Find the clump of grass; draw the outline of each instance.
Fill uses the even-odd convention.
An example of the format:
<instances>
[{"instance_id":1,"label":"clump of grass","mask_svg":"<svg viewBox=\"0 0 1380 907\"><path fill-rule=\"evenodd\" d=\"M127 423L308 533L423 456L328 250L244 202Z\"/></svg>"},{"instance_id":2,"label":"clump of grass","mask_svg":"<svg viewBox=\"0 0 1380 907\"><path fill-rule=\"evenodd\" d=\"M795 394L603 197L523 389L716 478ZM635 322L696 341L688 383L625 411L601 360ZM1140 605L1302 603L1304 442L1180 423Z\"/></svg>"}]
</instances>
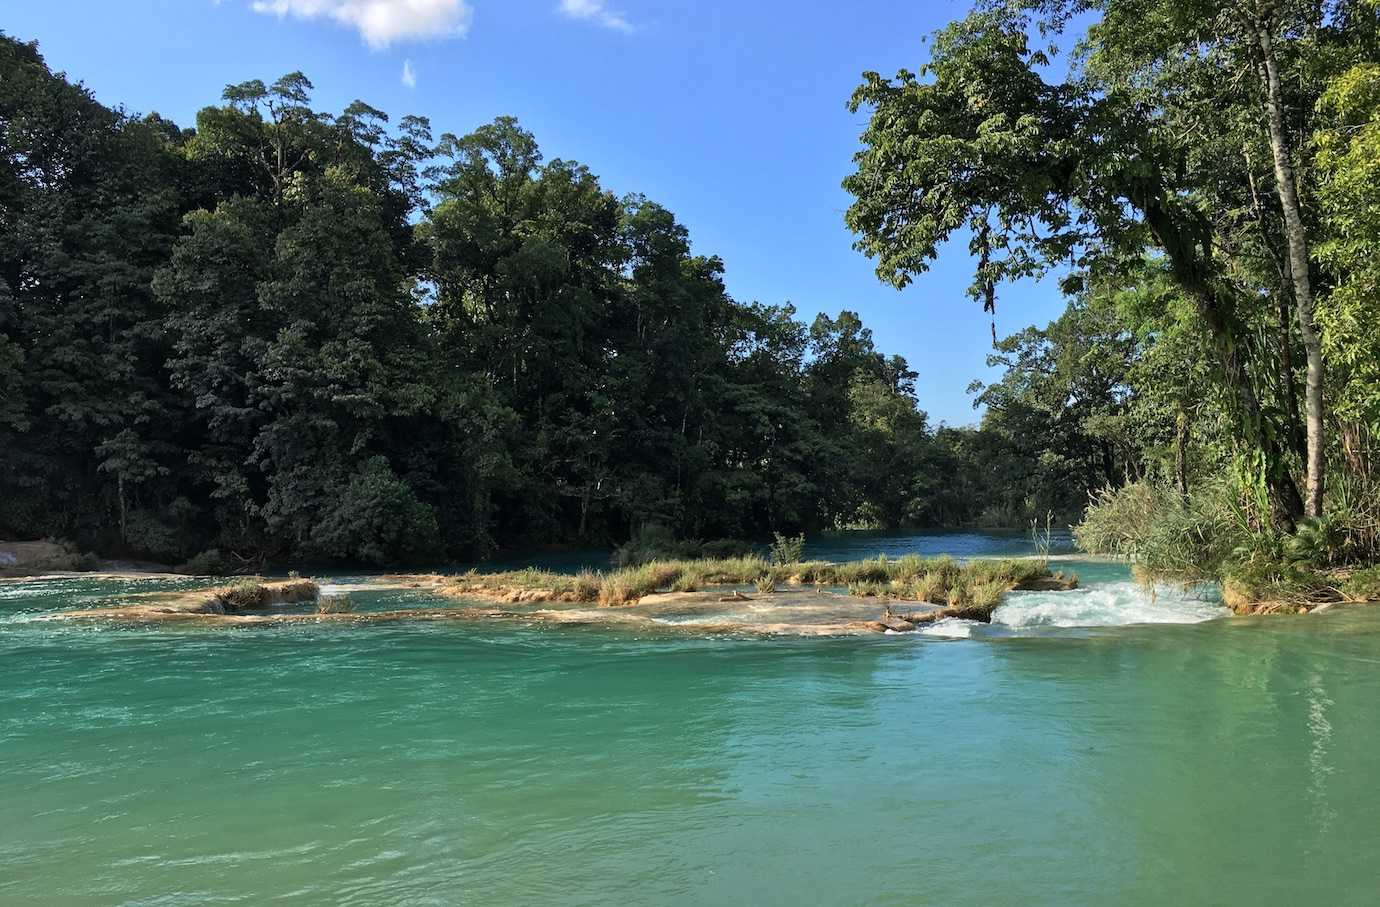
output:
<instances>
[{"instance_id":1,"label":"clump of grass","mask_svg":"<svg viewBox=\"0 0 1380 907\"><path fill-rule=\"evenodd\" d=\"M793 582L805 585L829 585L835 583L835 565L821 561L811 561L791 565L787 580Z\"/></svg>"},{"instance_id":2,"label":"clump of grass","mask_svg":"<svg viewBox=\"0 0 1380 907\"><path fill-rule=\"evenodd\" d=\"M587 572L574 576L547 573L533 569L491 574L468 573L451 580L448 585L459 593L480 592L504 596L520 593L523 601L543 600L591 602L609 606L632 604L647 595L664 590L692 592L716 585L755 585L761 592L773 591L785 583L848 587L852 594L952 604L957 590L985 583L1004 591L1031 581L1050 578L1049 570L1033 560L977 561L962 565L949 558L927 559L912 555L896 559L881 557L865 561L837 564L816 561L773 566L759 556L718 560L658 561L606 573Z\"/></svg>"},{"instance_id":3,"label":"clump of grass","mask_svg":"<svg viewBox=\"0 0 1380 907\"><path fill-rule=\"evenodd\" d=\"M316 613L321 614L338 614L351 613L355 610L354 605L348 594L335 594L321 595L317 598Z\"/></svg>"},{"instance_id":4,"label":"clump of grass","mask_svg":"<svg viewBox=\"0 0 1380 907\"><path fill-rule=\"evenodd\" d=\"M756 578L772 566L761 556L752 555L715 561L696 562L696 567L702 570L705 583L745 583L754 582Z\"/></svg>"},{"instance_id":5,"label":"clump of grass","mask_svg":"<svg viewBox=\"0 0 1380 907\"><path fill-rule=\"evenodd\" d=\"M615 606L624 605L637 601L640 595L631 582L629 577L620 572L608 576L603 580L598 597L598 603L603 606Z\"/></svg>"},{"instance_id":6,"label":"clump of grass","mask_svg":"<svg viewBox=\"0 0 1380 907\"><path fill-rule=\"evenodd\" d=\"M312 581L299 579L278 583L269 583L257 577L245 577L214 591L214 598L227 612L264 609L274 604L286 604L315 600L320 588Z\"/></svg>"},{"instance_id":7,"label":"clump of grass","mask_svg":"<svg viewBox=\"0 0 1380 907\"><path fill-rule=\"evenodd\" d=\"M891 565L891 579L901 582L913 582L919 578L927 572L927 560L918 555L908 554L895 560Z\"/></svg>"},{"instance_id":8,"label":"clump of grass","mask_svg":"<svg viewBox=\"0 0 1380 907\"><path fill-rule=\"evenodd\" d=\"M604 577L598 598L600 604L610 606L634 603L644 596L672 586L686 572L681 564L672 562L654 562L638 567L614 572Z\"/></svg>"},{"instance_id":9,"label":"clump of grass","mask_svg":"<svg viewBox=\"0 0 1380 907\"><path fill-rule=\"evenodd\" d=\"M669 584L672 592L697 592L712 584L707 577L707 561L690 561L679 565L681 573Z\"/></svg>"},{"instance_id":10,"label":"clump of grass","mask_svg":"<svg viewBox=\"0 0 1380 907\"><path fill-rule=\"evenodd\" d=\"M570 585L570 592L577 601L586 602L592 602L598 599L601 587L601 579L598 574L591 571L585 570L575 576Z\"/></svg>"},{"instance_id":11,"label":"clump of grass","mask_svg":"<svg viewBox=\"0 0 1380 907\"><path fill-rule=\"evenodd\" d=\"M917 601L939 604L945 604L947 600L947 588L943 577L937 572L928 572L912 582L909 592L909 597Z\"/></svg>"},{"instance_id":12,"label":"clump of grass","mask_svg":"<svg viewBox=\"0 0 1380 907\"><path fill-rule=\"evenodd\" d=\"M858 597L875 597L884 598L891 597L894 591L890 583L873 580L855 580L847 584L849 594Z\"/></svg>"},{"instance_id":13,"label":"clump of grass","mask_svg":"<svg viewBox=\"0 0 1380 907\"><path fill-rule=\"evenodd\" d=\"M1354 601L1380 601L1380 564L1363 569L1355 571L1343 581L1342 590L1347 598Z\"/></svg>"},{"instance_id":14,"label":"clump of grass","mask_svg":"<svg viewBox=\"0 0 1380 907\"><path fill-rule=\"evenodd\" d=\"M1222 580L1223 603L1238 613L1249 613L1259 610L1277 610L1277 606L1289 606L1286 610L1337 600L1343 597L1343 590L1336 589L1326 577L1307 567L1291 562L1256 558L1228 565Z\"/></svg>"},{"instance_id":15,"label":"clump of grass","mask_svg":"<svg viewBox=\"0 0 1380 907\"><path fill-rule=\"evenodd\" d=\"M839 585L850 586L855 583L874 583L888 581L890 577L888 562L884 555L875 559L844 563L835 565L834 574L834 584Z\"/></svg>"},{"instance_id":16,"label":"clump of grass","mask_svg":"<svg viewBox=\"0 0 1380 907\"><path fill-rule=\"evenodd\" d=\"M1047 566L1037 560L980 560L970 563L965 573L975 581L999 583L1012 588L1039 578L1051 576Z\"/></svg>"},{"instance_id":17,"label":"clump of grass","mask_svg":"<svg viewBox=\"0 0 1380 907\"><path fill-rule=\"evenodd\" d=\"M969 609L981 613L983 620L990 620L992 612L998 607L1008 587L999 581L993 580L982 580L973 583L969 588Z\"/></svg>"}]
</instances>

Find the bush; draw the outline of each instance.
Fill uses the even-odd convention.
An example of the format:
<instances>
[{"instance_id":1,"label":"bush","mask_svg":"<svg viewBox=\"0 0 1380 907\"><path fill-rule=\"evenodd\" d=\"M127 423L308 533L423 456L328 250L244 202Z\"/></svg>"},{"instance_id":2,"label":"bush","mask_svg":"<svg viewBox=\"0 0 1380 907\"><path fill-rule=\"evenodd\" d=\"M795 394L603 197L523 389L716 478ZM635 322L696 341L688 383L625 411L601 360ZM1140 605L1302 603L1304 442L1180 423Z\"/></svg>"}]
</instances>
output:
<instances>
[{"instance_id":1,"label":"bush","mask_svg":"<svg viewBox=\"0 0 1380 907\"><path fill-rule=\"evenodd\" d=\"M715 560L751 557L756 555L758 550L752 543L734 539L715 539L703 543L697 556L702 559Z\"/></svg>"},{"instance_id":2,"label":"bush","mask_svg":"<svg viewBox=\"0 0 1380 907\"><path fill-rule=\"evenodd\" d=\"M800 563L803 559L806 540L803 533L794 537L788 537L776 532L773 542L770 547L769 556L772 563L776 565L788 565Z\"/></svg>"},{"instance_id":3,"label":"bush","mask_svg":"<svg viewBox=\"0 0 1380 907\"><path fill-rule=\"evenodd\" d=\"M679 540L670 529L659 524L651 523L640 527L626 543L615 550L613 559L616 566L623 568L640 566L655 561L687 559L697 557L701 546L699 542Z\"/></svg>"},{"instance_id":4,"label":"bush","mask_svg":"<svg viewBox=\"0 0 1380 907\"><path fill-rule=\"evenodd\" d=\"M1117 489L1105 488L1096 494L1074 532L1079 546L1088 553L1124 556L1138 561L1147 574L1156 578L1189 581L1217 578L1234 548L1250 538L1249 521L1240 502L1225 481L1204 486L1185 499L1175 489L1142 481Z\"/></svg>"},{"instance_id":5,"label":"bush","mask_svg":"<svg viewBox=\"0 0 1380 907\"><path fill-rule=\"evenodd\" d=\"M636 531L629 541L615 549L613 561L617 567L635 567L656 561L668 561L706 559L716 560L749 556L756 552L752 543L730 539L720 539L703 542L695 540L678 539L672 531L664 526L655 523L645 525Z\"/></svg>"},{"instance_id":6,"label":"bush","mask_svg":"<svg viewBox=\"0 0 1380 907\"><path fill-rule=\"evenodd\" d=\"M216 576L223 576L233 572L221 552L217 549L210 549L196 555L177 567L176 572L193 575Z\"/></svg>"},{"instance_id":7,"label":"bush","mask_svg":"<svg viewBox=\"0 0 1380 907\"><path fill-rule=\"evenodd\" d=\"M439 539L441 535L437 515L431 506L420 501L406 481L395 475L386 457L376 456L363 463L312 529L312 547L327 557L371 564L433 559L440 553Z\"/></svg>"}]
</instances>

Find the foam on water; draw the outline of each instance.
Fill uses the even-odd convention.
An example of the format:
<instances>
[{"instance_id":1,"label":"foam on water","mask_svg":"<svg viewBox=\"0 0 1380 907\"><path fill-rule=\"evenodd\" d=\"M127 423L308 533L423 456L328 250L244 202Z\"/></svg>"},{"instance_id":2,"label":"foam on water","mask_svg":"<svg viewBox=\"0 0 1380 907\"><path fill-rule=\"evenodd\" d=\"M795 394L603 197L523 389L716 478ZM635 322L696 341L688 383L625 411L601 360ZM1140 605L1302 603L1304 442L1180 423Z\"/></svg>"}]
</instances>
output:
<instances>
[{"instance_id":1,"label":"foam on water","mask_svg":"<svg viewBox=\"0 0 1380 907\"><path fill-rule=\"evenodd\" d=\"M928 625L922 625L918 631L921 635L944 638L959 639L972 638L974 630L983 627L981 623L974 621L955 618L945 618Z\"/></svg>"},{"instance_id":2,"label":"foam on water","mask_svg":"<svg viewBox=\"0 0 1380 907\"><path fill-rule=\"evenodd\" d=\"M1038 627L1085 627L1164 623L1187 624L1217 619L1228 614L1228 610L1206 593L1159 587L1153 594L1134 582L1098 583L1100 584L1065 592L1011 592L993 614L993 624L1015 629Z\"/></svg>"}]
</instances>

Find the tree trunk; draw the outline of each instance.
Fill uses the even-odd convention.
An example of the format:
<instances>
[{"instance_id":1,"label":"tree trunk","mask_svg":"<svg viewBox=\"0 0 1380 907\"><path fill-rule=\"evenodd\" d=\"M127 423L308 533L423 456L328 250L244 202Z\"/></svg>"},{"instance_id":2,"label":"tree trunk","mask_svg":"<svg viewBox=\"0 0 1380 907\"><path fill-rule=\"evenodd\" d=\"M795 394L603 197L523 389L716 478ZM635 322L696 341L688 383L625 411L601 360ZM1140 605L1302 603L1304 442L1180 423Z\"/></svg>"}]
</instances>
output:
<instances>
[{"instance_id":1,"label":"tree trunk","mask_svg":"<svg viewBox=\"0 0 1380 907\"><path fill-rule=\"evenodd\" d=\"M1248 144L1242 148L1253 211L1259 224L1265 250L1274 264L1280 280L1279 295L1277 300L1280 380L1284 395L1289 441L1301 463L1307 463L1307 445L1294 378L1293 348L1290 324L1292 318L1288 299L1293 293L1292 270L1287 250L1282 254L1277 254L1271 243L1272 236L1258 192L1254 175L1254 165Z\"/></svg>"},{"instance_id":2,"label":"tree trunk","mask_svg":"<svg viewBox=\"0 0 1380 907\"><path fill-rule=\"evenodd\" d=\"M1278 437L1260 404L1241 353L1242 331L1230 299L1223 299L1212 268L1212 236L1210 224L1197 212L1181 206L1157 184L1132 175L1127 181L1127 197L1144 215L1148 226L1169 260L1172 278L1194 303L1194 307L1208 329L1220 370L1220 378L1234 399L1233 414L1245 441L1259 451L1263 459L1263 477L1268 491L1271 523L1283 531L1292 532L1304 508L1296 485L1287 470Z\"/></svg>"},{"instance_id":3,"label":"tree trunk","mask_svg":"<svg viewBox=\"0 0 1380 907\"><path fill-rule=\"evenodd\" d=\"M1306 397L1307 482L1305 512L1308 517L1321 516L1324 485L1323 406L1324 366L1319 335L1314 321L1314 302L1309 269L1309 250L1283 118L1282 95L1270 31L1265 23L1256 25L1262 58L1266 109L1278 191L1284 218L1297 315L1307 359Z\"/></svg>"},{"instance_id":4,"label":"tree trunk","mask_svg":"<svg viewBox=\"0 0 1380 907\"><path fill-rule=\"evenodd\" d=\"M1290 327L1290 315L1287 301L1282 294L1279 300L1278 311L1281 383L1283 387L1290 440L1301 462L1307 463L1307 442L1300 414L1298 398L1294 381L1293 351Z\"/></svg>"},{"instance_id":5,"label":"tree trunk","mask_svg":"<svg viewBox=\"0 0 1380 907\"><path fill-rule=\"evenodd\" d=\"M127 507L125 491L125 480L122 473L118 478L118 491L120 515L120 533L122 543L127 543Z\"/></svg>"}]
</instances>

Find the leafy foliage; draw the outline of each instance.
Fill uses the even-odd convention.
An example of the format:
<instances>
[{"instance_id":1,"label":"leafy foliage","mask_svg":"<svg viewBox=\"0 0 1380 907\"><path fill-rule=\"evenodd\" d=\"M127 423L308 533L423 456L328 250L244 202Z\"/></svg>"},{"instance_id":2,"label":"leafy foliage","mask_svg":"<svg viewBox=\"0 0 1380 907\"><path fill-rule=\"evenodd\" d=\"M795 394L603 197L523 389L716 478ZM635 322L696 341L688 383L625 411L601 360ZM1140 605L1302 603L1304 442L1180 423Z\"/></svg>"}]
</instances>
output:
<instances>
[{"instance_id":1,"label":"leafy foliage","mask_svg":"<svg viewBox=\"0 0 1380 907\"><path fill-rule=\"evenodd\" d=\"M792 307L740 303L726 293L719 259L691 253L689 234L668 210L638 195L615 196L582 164L545 159L534 137L510 117L437 140L423 118L390 119L361 101L333 114L314 109L304 74L234 84L185 131L156 116L137 119L98 104L85 89L48 70L36 48L0 35L0 475L0 535L66 537L107 552L184 562L201 572L227 572L290 557L378 564L482 556L502 546L636 541L622 552L624 562L748 553L745 543L683 539L755 539L842 526L965 521L974 509L929 507L944 448L917 405L909 365L876 349L871 333L851 311L803 322Z\"/></svg>"}]
</instances>

